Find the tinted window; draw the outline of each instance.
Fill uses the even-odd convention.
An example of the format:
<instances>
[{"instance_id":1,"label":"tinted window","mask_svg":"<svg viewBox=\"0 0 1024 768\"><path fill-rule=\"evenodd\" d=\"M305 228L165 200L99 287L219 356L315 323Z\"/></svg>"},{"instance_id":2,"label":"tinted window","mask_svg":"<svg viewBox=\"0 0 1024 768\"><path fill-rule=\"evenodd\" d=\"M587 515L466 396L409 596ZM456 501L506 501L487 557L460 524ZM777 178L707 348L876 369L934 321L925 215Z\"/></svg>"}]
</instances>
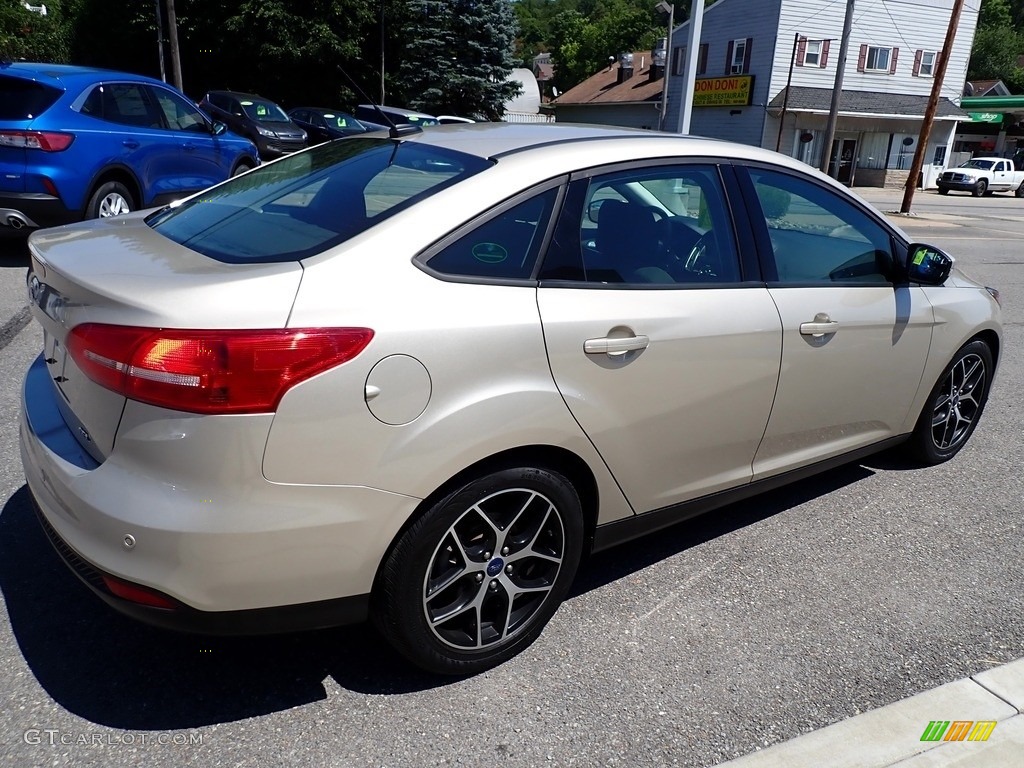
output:
<instances>
[{"instance_id":1,"label":"tinted window","mask_svg":"<svg viewBox=\"0 0 1024 768\"><path fill-rule=\"evenodd\" d=\"M242 99L240 102L242 109L247 117L258 122L287 122L289 119L287 115L277 104L265 100L255 99Z\"/></svg>"},{"instance_id":2,"label":"tinted window","mask_svg":"<svg viewBox=\"0 0 1024 768\"><path fill-rule=\"evenodd\" d=\"M5 76L0 76L0 120L26 120L36 118L45 111L58 99L62 92L57 89L24 79Z\"/></svg>"},{"instance_id":3,"label":"tinted window","mask_svg":"<svg viewBox=\"0 0 1024 768\"><path fill-rule=\"evenodd\" d=\"M601 283L660 284L720 283L739 281L739 258L721 181L716 167L695 165L645 168L596 177L587 182L584 193L577 188L572 196L583 205L567 206L558 227L557 246L546 261L541 279L565 279Z\"/></svg>"},{"instance_id":4,"label":"tinted window","mask_svg":"<svg viewBox=\"0 0 1024 768\"><path fill-rule=\"evenodd\" d=\"M427 263L433 270L452 275L506 279L530 279L543 240L545 229L557 196L557 189L550 189L499 214L431 257Z\"/></svg>"},{"instance_id":5,"label":"tinted window","mask_svg":"<svg viewBox=\"0 0 1024 768\"><path fill-rule=\"evenodd\" d=\"M103 118L108 121L137 127L156 128L163 127L159 115L152 109L144 87L134 83L110 83L101 87L103 107Z\"/></svg>"},{"instance_id":6,"label":"tinted window","mask_svg":"<svg viewBox=\"0 0 1024 768\"><path fill-rule=\"evenodd\" d=\"M186 203L151 216L147 222L166 237L213 258L230 262L279 261L305 258L352 237L405 208L488 167L491 161L449 150L382 139L355 139L321 146L288 157L231 180Z\"/></svg>"},{"instance_id":7,"label":"tinted window","mask_svg":"<svg viewBox=\"0 0 1024 768\"><path fill-rule=\"evenodd\" d=\"M892 262L890 237L887 231L859 208L830 190L806 180L786 174L752 168L748 171L755 187L774 257L779 283L855 282L875 283L887 281Z\"/></svg>"},{"instance_id":8,"label":"tinted window","mask_svg":"<svg viewBox=\"0 0 1024 768\"><path fill-rule=\"evenodd\" d=\"M169 127L173 130L177 130L203 133L207 131L206 122L197 109L184 99L171 92L161 88L152 88L150 93L153 93Z\"/></svg>"}]
</instances>

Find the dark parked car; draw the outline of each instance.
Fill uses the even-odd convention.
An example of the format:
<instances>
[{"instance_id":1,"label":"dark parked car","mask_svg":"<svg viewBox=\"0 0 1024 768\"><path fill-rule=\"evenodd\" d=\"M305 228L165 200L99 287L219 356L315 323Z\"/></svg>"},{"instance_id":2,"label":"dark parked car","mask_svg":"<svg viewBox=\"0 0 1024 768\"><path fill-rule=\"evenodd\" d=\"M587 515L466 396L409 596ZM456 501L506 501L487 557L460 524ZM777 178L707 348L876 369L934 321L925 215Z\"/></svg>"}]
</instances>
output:
<instances>
[{"instance_id":1,"label":"dark parked car","mask_svg":"<svg viewBox=\"0 0 1024 768\"><path fill-rule=\"evenodd\" d=\"M0 230L7 232L59 225L85 218L107 217L172 201L206 188L257 165L256 149L250 141L227 133L224 124L211 121L194 103L165 83L138 75L85 67L21 62L0 64Z\"/></svg>"},{"instance_id":2,"label":"dark parked car","mask_svg":"<svg viewBox=\"0 0 1024 768\"><path fill-rule=\"evenodd\" d=\"M387 106L362 104L357 106L354 114L357 119L369 121L379 124L386 124L388 119L397 124L411 124L425 127L439 125L439 121L435 116L409 109Z\"/></svg>"},{"instance_id":3,"label":"dark parked car","mask_svg":"<svg viewBox=\"0 0 1024 768\"><path fill-rule=\"evenodd\" d=\"M315 144L377 129L377 126L365 125L352 115L342 111L322 108L298 107L289 111L288 115L292 121L305 130L310 144Z\"/></svg>"},{"instance_id":4,"label":"dark parked car","mask_svg":"<svg viewBox=\"0 0 1024 768\"><path fill-rule=\"evenodd\" d=\"M199 104L218 120L223 120L231 130L252 140L256 145L262 160L271 160L301 149L307 145L307 133L293 122L280 106L269 100L257 95L228 91L209 91Z\"/></svg>"}]
</instances>

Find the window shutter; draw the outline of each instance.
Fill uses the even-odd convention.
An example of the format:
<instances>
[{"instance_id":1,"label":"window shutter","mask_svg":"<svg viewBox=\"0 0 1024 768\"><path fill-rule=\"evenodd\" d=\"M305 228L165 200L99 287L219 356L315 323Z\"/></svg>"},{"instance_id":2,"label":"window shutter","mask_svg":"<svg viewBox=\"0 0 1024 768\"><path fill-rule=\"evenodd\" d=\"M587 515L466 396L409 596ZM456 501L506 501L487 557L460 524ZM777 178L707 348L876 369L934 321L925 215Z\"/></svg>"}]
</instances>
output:
<instances>
[{"instance_id":1,"label":"window shutter","mask_svg":"<svg viewBox=\"0 0 1024 768\"><path fill-rule=\"evenodd\" d=\"M679 76L683 74L685 54L685 47L677 46L673 50L672 73L675 76Z\"/></svg>"},{"instance_id":2,"label":"window shutter","mask_svg":"<svg viewBox=\"0 0 1024 768\"><path fill-rule=\"evenodd\" d=\"M923 54L923 50L918 49L915 53L915 57L912 71L912 75L916 77L920 75L921 65Z\"/></svg>"},{"instance_id":3,"label":"window shutter","mask_svg":"<svg viewBox=\"0 0 1024 768\"><path fill-rule=\"evenodd\" d=\"M821 53L819 60L819 66L824 69L827 65L830 41L825 39L822 44Z\"/></svg>"},{"instance_id":4,"label":"window shutter","mask_svg":"<svg viewBox=\"0 0 1024 768\"><path fill-rule=\"evenodd\" d=\"M868 45L862 44L860 47L857 66L857 72L865 72L866 61L868 48Z\"/></svg>"},{"instance_id":5,"label":"window shutter","mask_svg":"<svg viewBox=\"0 0 1024 768\"><path fill-rule=\"evenodd\" d=\"M699 46L698 55L697 74L702 75L706 74L709 44L704 43Z\"/></svg>"},{"instance_id":6,"label":"window shutter","mask_svg":"<svg viewBox=\"0 0 1024 768\"><path fill-rule=\"evenodd\" d=\"M891 75L896 73L899 48L893 48L892 51L891 61L889 73Z\"/></svg>"},{"instance_id":7,"label":"window shutter","mask_svg":"<svg viewBox=\"0 0 1024 768\"><path fill-rule=\"evenodd\" d=\"M807 42L807 38L801 36L798 40L795 65L799 67L804 66L804 58L806 54Z\"/></svg>"},{"instance_id":8,"label":"window shutter","mask_svg":"<svg viewBox=\"0 0 1024 768\"><path fill-rule=\"evenodd\" d=\"M731 74L732 69L732 63L734 48L734 41L729 41L727 48L727 53L725 67L725 74L727 75Z\"/></svg>"},{"instance_id":9,"label":"window shutter","mask_svg":"<svg viewBox=\"0 0 1024 768\"><path fill-rule=\"evenodd\" d=\"M746 38L746 41L742 73L750 73L752 51L752 38Z\"/></svg>"}]
</instances>

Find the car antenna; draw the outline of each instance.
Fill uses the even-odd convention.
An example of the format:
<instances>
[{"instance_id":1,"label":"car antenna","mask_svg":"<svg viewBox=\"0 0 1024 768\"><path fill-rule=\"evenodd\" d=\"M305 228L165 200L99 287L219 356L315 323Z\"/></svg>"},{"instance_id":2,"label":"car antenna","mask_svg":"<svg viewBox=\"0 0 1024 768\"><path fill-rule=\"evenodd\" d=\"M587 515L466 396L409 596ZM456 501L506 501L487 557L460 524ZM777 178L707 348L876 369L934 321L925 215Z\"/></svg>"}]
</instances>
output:
<instances>
[{"instance_id":1,"label":"car antenna","mask_svg":"<svg viewBox=\"0 0 1024 768\"><path fill-rule=\"evenodd\" d=\"M340 64L338 68L342 75L350 84L359 96L372 106L376 112L389 127L389 137L393 139L398 139L413 134L422 133L422 127L414 124L406 124L398 125L388 116L383 111L373 98L372 100Z\"/></svg>"}]
</instances>

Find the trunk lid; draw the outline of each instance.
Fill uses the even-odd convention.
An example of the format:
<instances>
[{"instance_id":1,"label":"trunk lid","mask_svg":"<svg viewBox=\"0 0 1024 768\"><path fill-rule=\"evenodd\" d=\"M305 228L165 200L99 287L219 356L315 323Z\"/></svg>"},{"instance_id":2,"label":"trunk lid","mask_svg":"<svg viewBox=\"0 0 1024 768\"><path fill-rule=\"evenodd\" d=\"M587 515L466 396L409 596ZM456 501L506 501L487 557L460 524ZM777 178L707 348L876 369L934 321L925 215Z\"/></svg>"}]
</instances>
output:
<instances>
[{"instance_id":1,"label":"trunk lid","mask_svg":"<svg viewBox=\"0 0 1024 768\"><path fill-rule=\"evenodd\" d=\"M285 328L303 271L300 263L228 264L210 259L166 238L151 229L138 214L37 232L30 238L31 265L27 278L32 313L44 329L44 354L64 417L79 442L99 462L111 452L126 398L88 379L67 353L67 336L76 325L91 323L159 328L236 329Z\"/></svg>"}]
</instances>

